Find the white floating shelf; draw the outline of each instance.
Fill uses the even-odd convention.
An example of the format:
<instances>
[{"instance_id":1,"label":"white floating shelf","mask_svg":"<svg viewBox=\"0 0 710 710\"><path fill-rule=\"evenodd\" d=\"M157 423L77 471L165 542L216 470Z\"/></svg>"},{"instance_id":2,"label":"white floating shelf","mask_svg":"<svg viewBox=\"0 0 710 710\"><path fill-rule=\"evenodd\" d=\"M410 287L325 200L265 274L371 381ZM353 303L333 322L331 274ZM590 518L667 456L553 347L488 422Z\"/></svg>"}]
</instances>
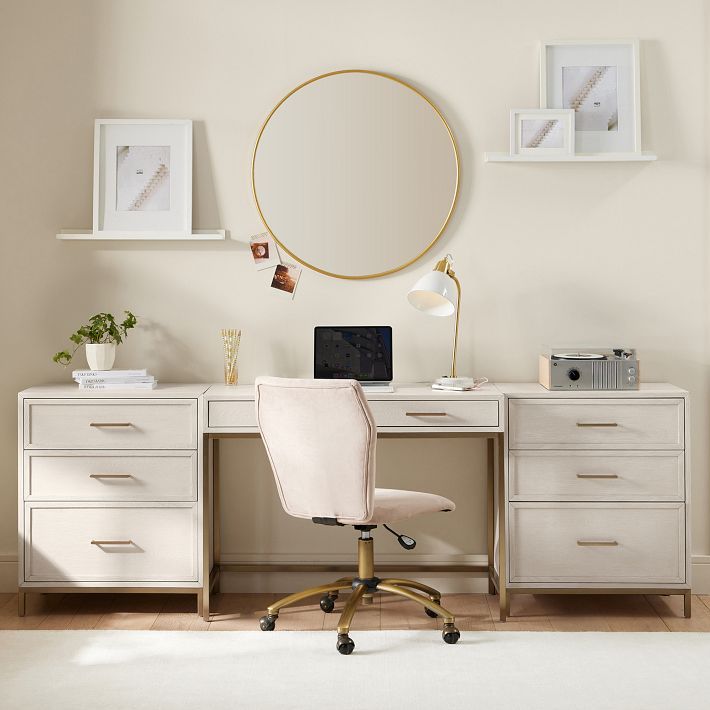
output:
<instances>
[{"instance_id":1,"label":"white floating shelf","mask_svg":"<svg viewBox=\"0 0 710 710\"><path fill-rule=\"evenodd\" d=\"M130 240L135 241L205 241L226 240L226 230L196 230L190 234L178 235L172 234L163 236L155 233L128 232L124 233L96 234L90 230L62 230L55 236L59 240L108 241Z\"/></svg>"},{"instance_id":2,"label":"white floating shelf","mask_svg":"<svg viewBox=\"0 0 710 710\"><path fill-rule=\"evenodd\" d=\"M486 152L484 155L484 162L647 162L657 160L657 155L649 152L635 153L608 153L590 154L580 153L569 156L551 155L553 156L542 156L526 154L524 155L512 155L508 153L502 153Z\"/></svg>"}]
</instances>

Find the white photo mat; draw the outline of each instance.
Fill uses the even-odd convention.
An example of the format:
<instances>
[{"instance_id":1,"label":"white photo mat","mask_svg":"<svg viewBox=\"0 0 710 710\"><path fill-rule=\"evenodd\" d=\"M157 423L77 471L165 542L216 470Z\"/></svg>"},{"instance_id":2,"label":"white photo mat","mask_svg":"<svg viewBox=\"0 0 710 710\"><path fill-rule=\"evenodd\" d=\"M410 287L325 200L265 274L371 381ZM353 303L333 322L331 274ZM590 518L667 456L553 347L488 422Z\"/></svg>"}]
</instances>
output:
<instances>
[{"instance_id":1,"label":"white photo mat","mask_svg":"<svg viewBox=\"0 0 710 710\"><path fill-rule=\"evenodd\" d=\"M575 113L572 109L512 109L510 115L510 155L563 156L573 156L575 151L575 131L574 127Z\"/></svg>"},{"instance_id":2,"label":"white photo mat","mask_svg":"<svg viewBox=\"0 0 710 710\"><path fill-rule=\"evenodd\" d=\"M192 233L192 120L96 119L95 124L94 162L93 232L105 236L118 235L128 232L139 232L146 235L184 237Z\"/></svg>"},{"instance_id":3,"label":"white photo mat","mask_svg":"<svg viewBox=\"0 0 710 710\"><path fill-rule=\"evenodd\" d=\"M639 59L639 40L565 41L542 42L540 54L540 105L544 108L564 109L577 100L575 147L578 153L641 153ZM604 111L609 123L604 123L596 113ZM617 117L612 118L614 110Z\"/></svg>"}]
</instances>

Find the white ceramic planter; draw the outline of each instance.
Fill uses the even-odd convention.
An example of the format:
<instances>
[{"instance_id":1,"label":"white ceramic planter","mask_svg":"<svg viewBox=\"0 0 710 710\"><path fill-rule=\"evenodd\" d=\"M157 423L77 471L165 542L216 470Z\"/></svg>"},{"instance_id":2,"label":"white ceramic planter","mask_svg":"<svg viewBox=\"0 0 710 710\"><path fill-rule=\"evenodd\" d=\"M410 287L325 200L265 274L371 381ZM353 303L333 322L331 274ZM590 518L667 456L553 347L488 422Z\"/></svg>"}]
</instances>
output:
<instances>
[{"instance_id":1,"label":"white ceramic planter","mask_svg":"<svg viewBox=\"0 0 710 710\"><path fill-rule=\"evenodd\" d=\"M86 344L86 359L91 370L110 370L113 366L115 358L116 348L116 343L107 343L105 344Z\"/></svg>"}]
</instances>

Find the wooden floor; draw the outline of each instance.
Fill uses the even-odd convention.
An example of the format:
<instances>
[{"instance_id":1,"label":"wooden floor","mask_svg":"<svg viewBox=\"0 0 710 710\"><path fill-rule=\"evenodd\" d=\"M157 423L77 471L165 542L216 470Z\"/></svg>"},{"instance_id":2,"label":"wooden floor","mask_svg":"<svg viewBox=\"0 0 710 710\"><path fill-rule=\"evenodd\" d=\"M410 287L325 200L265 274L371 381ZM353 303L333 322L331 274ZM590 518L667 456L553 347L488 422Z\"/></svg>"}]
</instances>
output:
<instances>
[{"instance_id":1,"label":"wooden floor","mask_svg":"<svg viewBox=\"0 0 710 710\"><path fill-rule=\"evenodd\" d=\"M125 594L28 594L26 617L17 617L17 596L12 594L0 594L0 629L116 629L139 630L256 630L267 605L283 594L218 594L214 599L214 611L211 622L206 622L195 613L195 595ZM498 600L496 596L480 594L444 595L443 604L457 616L457 625L461 631L710 631L710 596L692 596L692 619L683 618L683 596L601 595L580 596L562 595L515 595L512 600L512 618L504 623L498 622ZM441 627L441 621L428 618L417 604L388 595L376 595L372 605L361 607L356 614L352 629L435 629ZM313 604L300 604L281 611L277 626L281 630L336 629L339 611L346 596L341 596L334 613L325 614L320 610L317 598Z\"/></svg>"}]
</instances>

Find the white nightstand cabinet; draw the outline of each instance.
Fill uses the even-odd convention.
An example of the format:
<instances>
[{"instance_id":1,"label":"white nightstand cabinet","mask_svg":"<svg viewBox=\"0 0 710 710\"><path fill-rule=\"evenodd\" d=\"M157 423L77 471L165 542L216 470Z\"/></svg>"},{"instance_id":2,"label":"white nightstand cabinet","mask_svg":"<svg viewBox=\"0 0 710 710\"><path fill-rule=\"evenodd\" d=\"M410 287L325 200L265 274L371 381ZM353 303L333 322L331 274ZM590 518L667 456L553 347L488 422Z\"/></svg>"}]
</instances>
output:
<instances>
[{"instance_id":1,"label":"white nightstand cabinet","mask_svg":"<svg viewBox=\"0 0 710 710\"><path fill-rule=\"evenodd\" d=\"M183 385L142 392L79 391L76 386L33 387L19 394L19 613L24 614L26 592L66 591L123 591L195 593L200 607L202 591L202 434L200 398L207 386Z\"/></svg>"}]
</instances>

